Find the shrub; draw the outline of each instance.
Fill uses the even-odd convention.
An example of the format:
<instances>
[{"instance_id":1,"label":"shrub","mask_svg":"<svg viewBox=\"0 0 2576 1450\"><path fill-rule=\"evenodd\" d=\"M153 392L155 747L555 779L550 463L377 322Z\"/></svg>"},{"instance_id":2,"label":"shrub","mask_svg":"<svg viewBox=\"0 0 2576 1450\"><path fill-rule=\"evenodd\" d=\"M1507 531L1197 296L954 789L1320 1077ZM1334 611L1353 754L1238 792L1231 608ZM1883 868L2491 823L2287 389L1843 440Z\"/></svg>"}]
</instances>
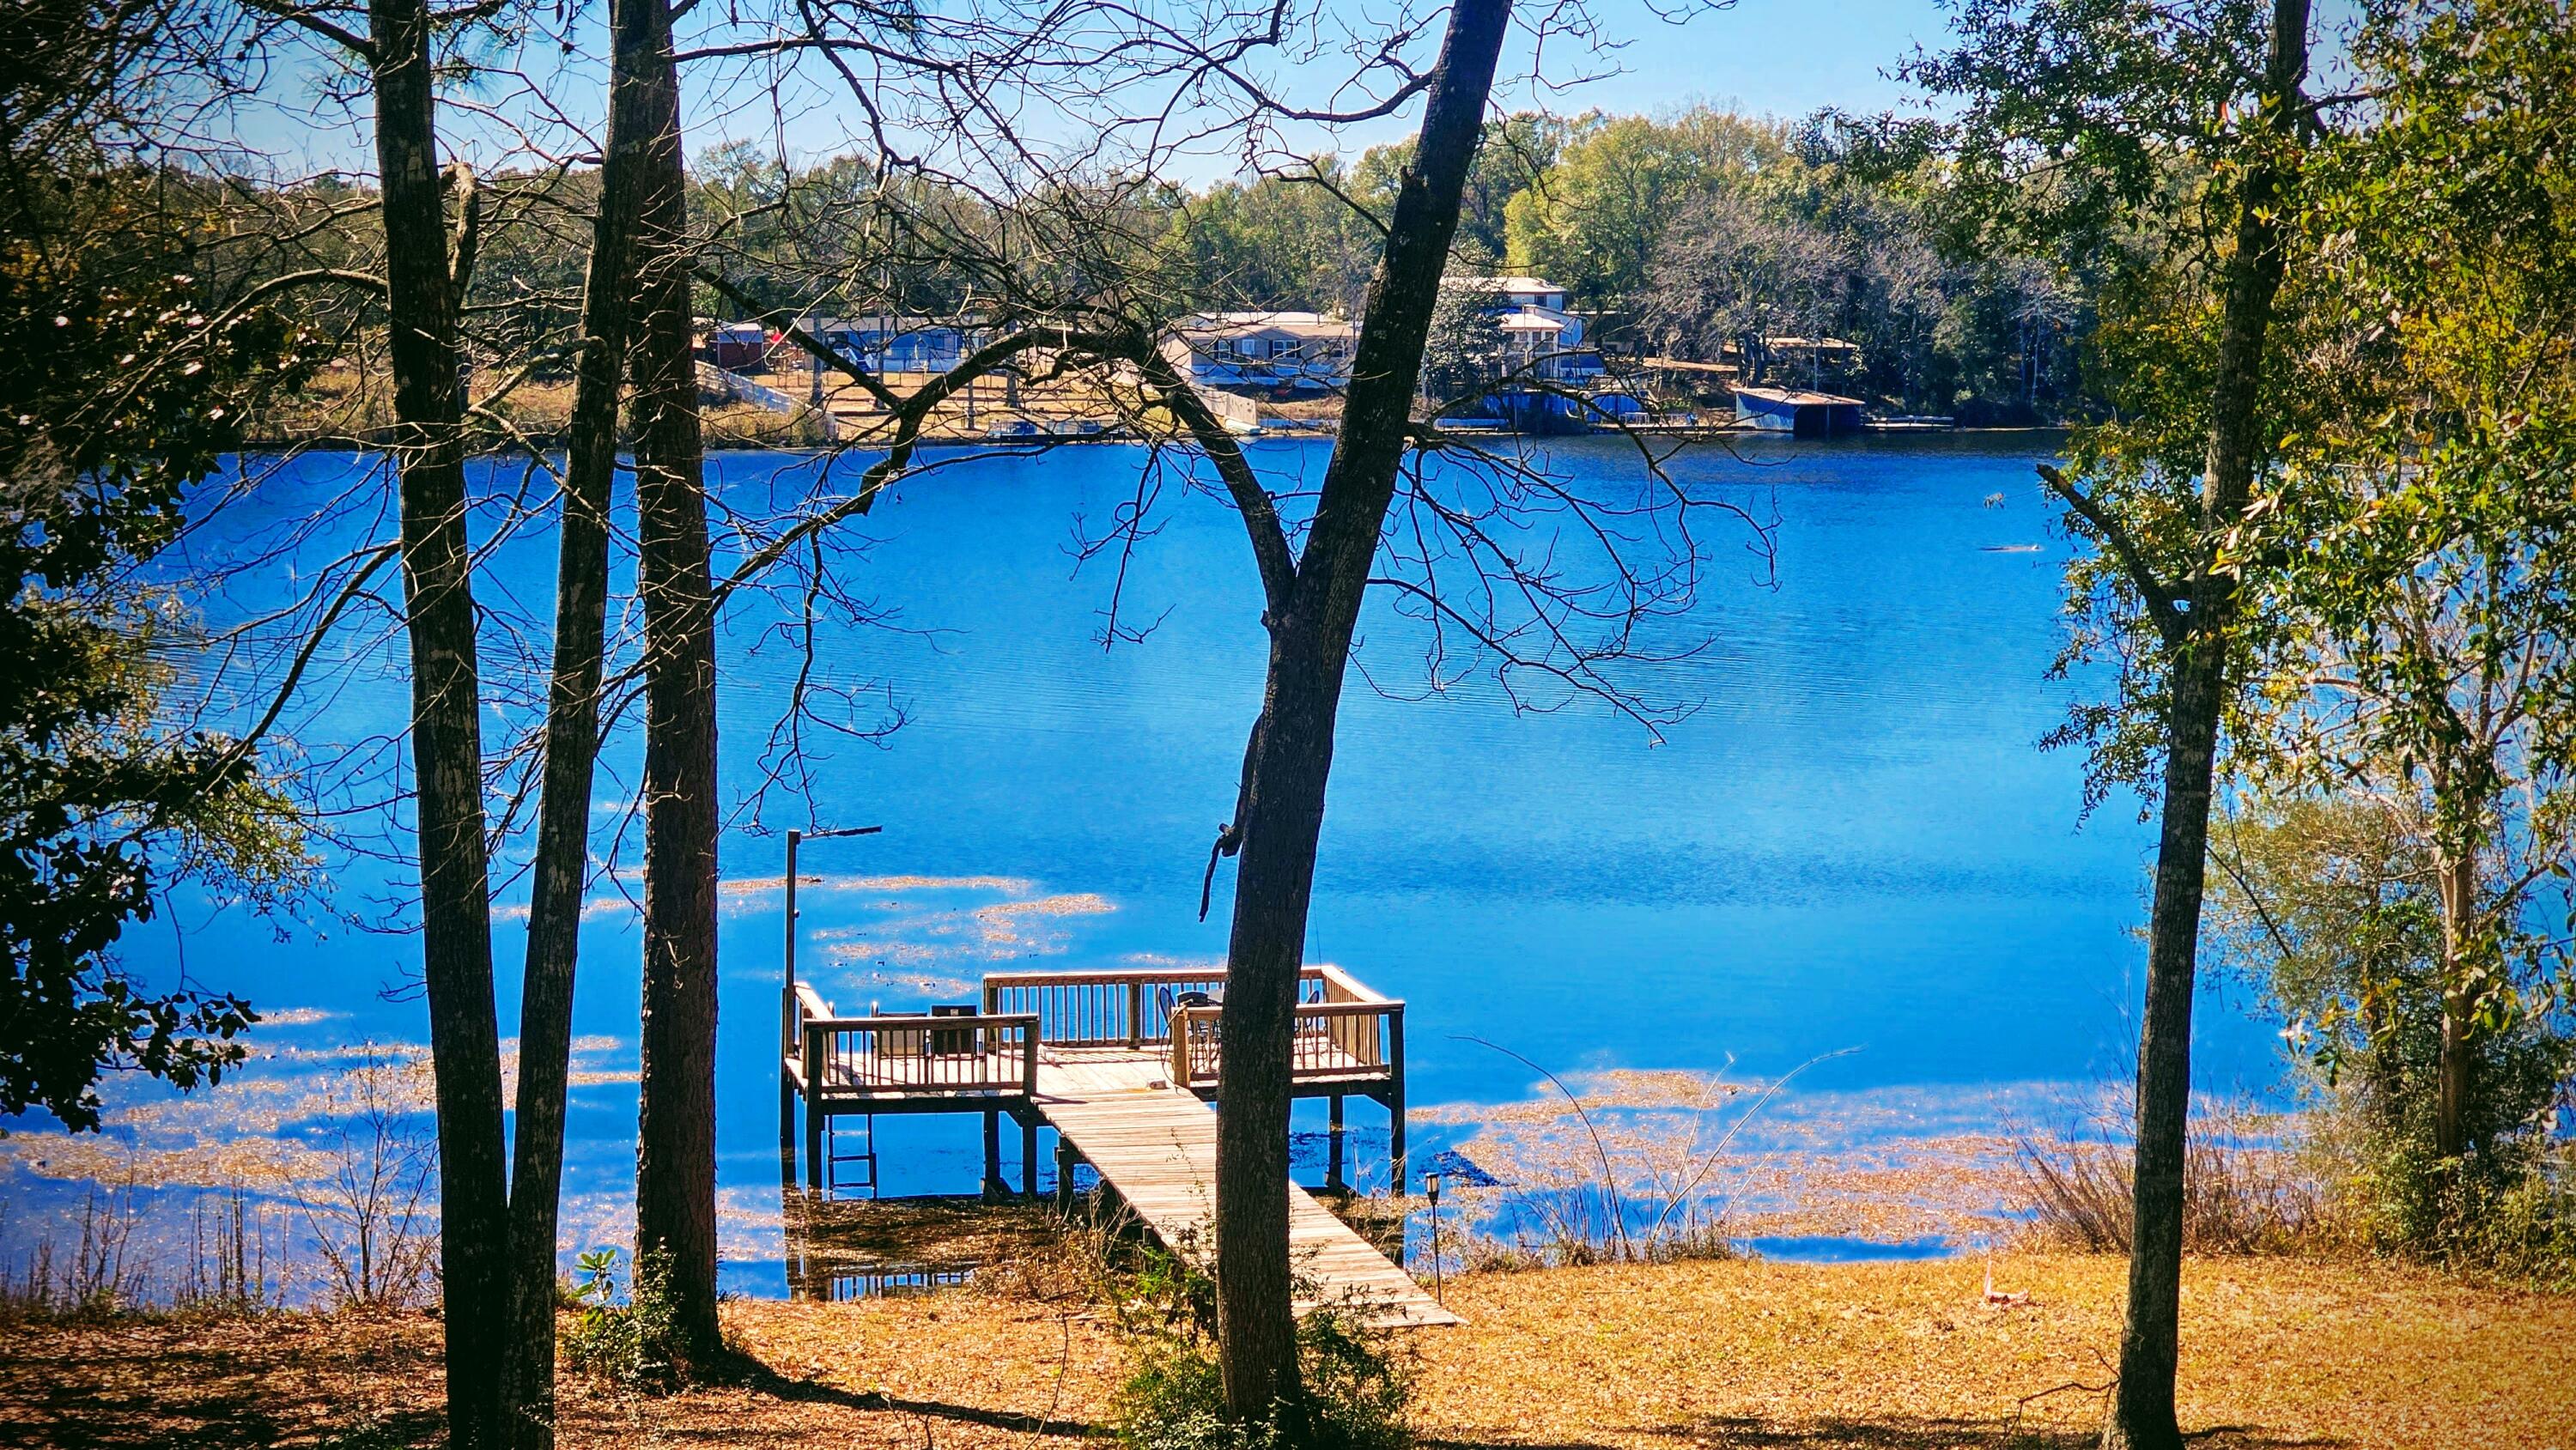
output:
<instances>
[{"instance_id":1,"label":"shrub","mask_svg":"<svg viewBox=\"0 0 2576 1450\"><path fill-rule=\"evenodd\" d=\"M614 1248L601 1248L579 1254L571 1294L579 1313L561 1337L565 1361L575 1371L626 1389L667 1390L677 1382L676 1370L656 1348L669 1342L668 1326L655 1324L656 1315L667 1318L667 1311L654 1296L620 1295L616 1277L618 1253Z\"/></svg>"},{"instance_id":2,"label":"shrub","mask_svg":"<svg viewBox=\"0 0 2576 1450\"><path fill-rule=\"evenodd\" d=\"M1138 1450L1405 1450L1412 1442L1406 1419L1414 1388L1409 1371L1392 1354L1384 1334L1335 1309L1319 1309L1301 1319L1296 1336L1303 1392L1262 1422L1238 1423L1226 1419L1221 1371L1214 1355L1214 1281L1175 1255L1153 1251L1115 1299L1120 1322L1138 1341L1137 1365L1115 1400L1114 1413L1121 1442Z\"/></svg>"},{"instance_id":3,"label":"shrub","mask_svg":"<svg viewBox=\"0 0 2576 1450\"><path fill-rule=\"evenodd\" d=\"M2425 1260L2453 1271L2553 1291L2576 1290L2576 1186L2569 1183L2570 1148L2532 1138L2495 1143L2485 1152L2442 1160L2418 1136L2376 1135L2361 1142L2343 1191L2352 1233L2374 1251Z\"/></svg>"},{"instance_id":4,"label":"shrub","mask_svg":"<svg viewBox=\"0 0 2576 1450\"><path fill-rule=\"evenodd\" d=\"M1297 1334L1303 1391L1296 1401L1280 1405L1268 1421L1247 1424L1227 1422L1220 1370L1207 1340L1171 1338L1150 1345L1118 1396L1115 1409L1120 1442L1139 1450L1405 1450L1413 1441L1405 1418L1414 1389L1410 1374L1391 1354L1382 1337L1335 1311L1318 1309L1301 1320Z\"/></svg>"}]
</instances>

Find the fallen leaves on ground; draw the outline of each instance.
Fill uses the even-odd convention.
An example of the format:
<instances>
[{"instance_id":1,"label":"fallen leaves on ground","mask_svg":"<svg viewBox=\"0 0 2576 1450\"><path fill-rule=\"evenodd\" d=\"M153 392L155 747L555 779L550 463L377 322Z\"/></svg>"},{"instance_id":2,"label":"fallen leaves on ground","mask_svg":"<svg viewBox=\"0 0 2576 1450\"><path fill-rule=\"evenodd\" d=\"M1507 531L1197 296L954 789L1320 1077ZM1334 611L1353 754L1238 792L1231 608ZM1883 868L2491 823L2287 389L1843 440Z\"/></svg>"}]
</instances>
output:
<instances>
[{"instance_id":1,"label":"fallen leaves on ground","mask_svg":"<svg viewBox=\"0 0 2576 1450\"><path fill-rule=\"evenodd\" d=\"M2107 1257L2007 1255L1994 1260L1996 1289L2033 1296L2025 1306L1988 1308L1981 1260L1832 1265L1705 1261L1467 1276L1445 1290L1467 1327L1412 1336L1421 1390L1416 1420L1428 1443L1462 1446L1994 1449L2088 1444L2117 1339L2126 1263ZM2509 1293L2384 1264L2254 1260L2193 1261L2185 1270L2182 1417L2196 1447L2576 1448L2576 1299ZM567 1377L561 1441L566 1450L707 1445L766 1447L1039 1447L1103 1433L1125 1350L1106 1321L1079 1302L1047 1303L971 1290L849 1304L738 1302L726 1306L727 1327L763 1369L745 1384L666 1397L631 1396ZM400 1446L438 1443L437 1321L417 1314L0 1325L0 1446Z\"/></svg>"}]
</instances>

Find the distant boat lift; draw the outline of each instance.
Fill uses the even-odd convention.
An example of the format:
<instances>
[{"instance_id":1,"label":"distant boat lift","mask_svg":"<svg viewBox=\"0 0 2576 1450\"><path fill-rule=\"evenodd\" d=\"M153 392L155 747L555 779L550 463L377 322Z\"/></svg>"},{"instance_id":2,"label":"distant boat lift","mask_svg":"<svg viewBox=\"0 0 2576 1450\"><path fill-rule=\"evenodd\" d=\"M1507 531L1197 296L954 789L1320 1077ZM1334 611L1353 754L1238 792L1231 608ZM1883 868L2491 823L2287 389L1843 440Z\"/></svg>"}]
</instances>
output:
<instances>
[{"instance_id":1,"label":"distant boat lift","mask_svg":"<svg viewBox=\"0 0 2576 1450\"><path fill-rule=\"evenodd\" d=\"M1818 392L1762 387L1735 387L1733 393L1738 424L1759 430L1789 433L1803 437L1824 437L1859 433L1864 426L1863 403L1860 399Z\"/></svg>"}]
</instances>

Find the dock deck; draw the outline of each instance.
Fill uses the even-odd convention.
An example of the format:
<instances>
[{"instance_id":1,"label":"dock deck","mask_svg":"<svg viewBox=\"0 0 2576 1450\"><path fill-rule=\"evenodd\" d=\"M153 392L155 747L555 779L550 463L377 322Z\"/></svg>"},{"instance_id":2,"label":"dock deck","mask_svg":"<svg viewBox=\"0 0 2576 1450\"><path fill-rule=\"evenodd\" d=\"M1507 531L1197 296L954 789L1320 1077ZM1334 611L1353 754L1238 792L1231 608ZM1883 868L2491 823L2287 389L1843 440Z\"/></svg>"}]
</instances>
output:
<instances>
[{"instance_id":1,"label":"dock deck","mask_svg":"<svg viewBox=\"0 0 2576 1450\"><path fill-rule=\"evenodd\" d=\"M942 1009L950 1015L840 1017L805 983L788 987L782 1046L782 1147L796 1100L804 1103L808 1188L829 1186L825 1133L833 1116L975 1111L984 1115L986 1192L1001 1192L1000 1119L1007 1114L1020 1126L1024 1192L1036 1193L1037 1136L1042 1126L1058 1133L1059 1186L1075 1156L1089 1164L1167 1249L1202 1263L1213 1247L1216 1118L1208 1103L1222 1079L1217 1029L1222 972L1001 973L985 978L981 1009ZM1394 1191L1404 1187L1403 1008L1333 967L1303 973L1292 1057L1292 1092L1330 1101L1326 1182L1342 1184L1344 1100L1359 1095L1387 1106ZM1380 1324L1435 1325L1458 1323L1402 1270L1300 1186L1289 1186L1291 1265L1311 1289L1300 1309L1333 1302Z\"/></svg>"},{"instance_id":2,"label":"dock deck","mask_svg":"<svg viewBox=\"0 0 2576 1450\"><path fill-rule=\"evenodd\" d=\"M1039 1061L1038 1111L1171 1250L1201 1262L1214 1241L1215 1113L1193 1093L1170 1086L1160 1062L1123 1048L1042 1049ZM1396 1266L1303 1188L1289 1185L1291 1269L1314 1284L1314 1297L1299 1301L1301 1311L1327 1300L1380 1324L1445 1325L1459 1322Z\"/></svg>"}]
</instances>

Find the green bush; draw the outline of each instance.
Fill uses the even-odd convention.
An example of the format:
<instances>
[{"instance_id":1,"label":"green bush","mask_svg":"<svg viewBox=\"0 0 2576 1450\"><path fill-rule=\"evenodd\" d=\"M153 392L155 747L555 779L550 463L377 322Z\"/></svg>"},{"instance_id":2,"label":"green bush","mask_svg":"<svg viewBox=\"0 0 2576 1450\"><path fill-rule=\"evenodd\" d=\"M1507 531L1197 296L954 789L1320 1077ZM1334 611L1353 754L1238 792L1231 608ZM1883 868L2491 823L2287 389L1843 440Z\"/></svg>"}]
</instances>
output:
<instances>
[{"instance_id":1,"label":"green bush","mask_svg":"<svg viewBox=\"0 0 2576 1450\"><path fill-rule=\"evenodd\" d=\"M2552 1291L2576 1290L2576 1188L2570 1188L2566 1148L2529 1137L2501 1142L2482 1154L2442 1160L2419 1137L2394 1135L2376 1140L2351 1181L2349 1201L2359 1212L2359 1231L2373 1250L2427 1260L2453 1270Z\"/></svg>"},{"instance_id":2,"label":"green bush","mask_svg":"<svg viewBox=\"0 0 2576 1450\"><path fill-rule=\"evenodd\" d=\"M1303 1318L1297 1334L1303 1393L1261 1423L1230 1423L1225 1417L1221 1375L1209 1341L1198 1335L1169 1335L1150 1340L1114 1408L1121 1442L1138 1450L1404 1450L1413 1443L1406 1417L1414 1389L1411 1377L1380 1335L1333 1311L1318 1311Z\"/></svg>"},{"instance_id":3,"label":"green bush","mask_svg":"<svg viewBox=\"0 0 2576 1450\"><path fill-rule=\"evenodd\" d=\"M1181 1256L1148 1246L1133 1273L1111 1282L1116 1320L1135 1346L1135 1368L1115 1399L1114 1415L1121 1443L1139 1450L1405 1450L1412 1442L1405 1418L1414 1391L1411 1375L1392 1353L1387 1335L1330 1308L1305 1315L1296 1331L1302 1393L1258 1423L1236 1423L1226 1417L1221 1371L1215 1355L1217 1305L1215 1281ZM1309 1295L1314 1286L1301 1280L1296 1292Z\"/></svg>"},{"instance_id":4,"label":"green bush","mask_svg":"<svg viewBox=\"0 0 2576 1450\"><path fill-rule=\"evenodd\" d=\"M650 1390L666 1389L676 1384L677 1372L657 1348L670 1342L668 1311L653 1295L619 1294L615 1273L618 1255L614 1248L600 1248L579 1255L571 1295L579 1311L574 1323L562 1333L561 1343L567 1365L578 1372L621 1387Z\"/></svg>"}]
</instances>

